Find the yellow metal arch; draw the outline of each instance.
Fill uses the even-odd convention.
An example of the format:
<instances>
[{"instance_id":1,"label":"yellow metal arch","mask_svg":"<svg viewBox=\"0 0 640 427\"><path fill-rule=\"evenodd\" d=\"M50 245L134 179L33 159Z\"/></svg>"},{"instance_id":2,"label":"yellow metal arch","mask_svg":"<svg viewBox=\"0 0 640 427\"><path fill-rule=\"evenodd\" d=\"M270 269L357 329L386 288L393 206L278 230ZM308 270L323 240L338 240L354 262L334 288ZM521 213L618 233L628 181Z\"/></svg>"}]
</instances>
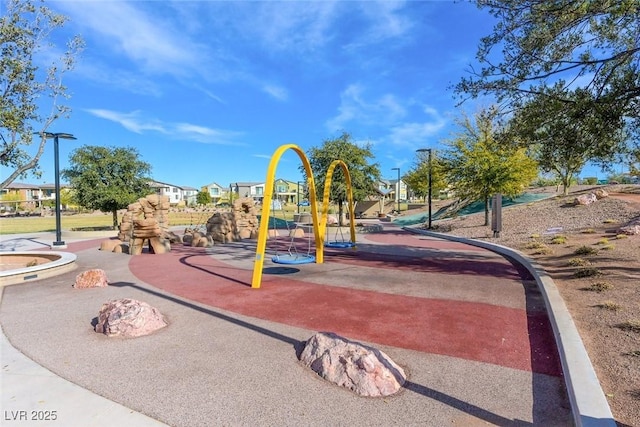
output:
<instances>
[{"instance_id":1,"label":"yellow metal arch","mask_svg":"<svg viewBox=\"0 0 640 427\"><path fill-rule=\"evenodd\" d=\"M345 175L347 188L347 192L348 208L350 216L350 232L351 242L355 244L356 243L355 232L355 221L353 200L351 178L347 165L343 161L338 159L332 162L327 171L324 186L322 218L321 216L320 228L323 242L326 234L330 190L333 174L336 166L340 165Z\"/></svg>"},{"instance_id":2,"label":"yellow metal arch","mask_svg":"<svg viewBox=\"0 0 640 427\"><path fill-rule=\"evenodd\" d=\"M310 202L316 250L316 263L323 263L323 238L320 233L315 185L313 176L310 164L304 152L295 144L286 144L279 147L272 156L269 165L267 173L267 181L265 185L265 193L261 215L252 281L252 288L260 288L266 247L266 242L268 235L268 228L269 218L273 196L273 192L275 181L275 174L279 160L284 152L291 149L297 153L304 166L308 182Z\"/></svg>"}]
</instances>

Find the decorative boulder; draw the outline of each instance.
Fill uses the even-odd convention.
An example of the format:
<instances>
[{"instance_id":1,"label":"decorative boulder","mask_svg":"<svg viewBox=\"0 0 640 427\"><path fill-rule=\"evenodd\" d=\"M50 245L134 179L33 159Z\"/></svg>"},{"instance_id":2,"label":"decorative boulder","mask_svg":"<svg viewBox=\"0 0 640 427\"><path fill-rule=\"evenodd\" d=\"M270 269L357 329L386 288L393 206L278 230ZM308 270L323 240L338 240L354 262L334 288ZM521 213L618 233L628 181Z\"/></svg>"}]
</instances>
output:
<instances>
[{"instance_id":1,"label":"decorative boulder","mask_svg":"<svg viewBox=\"0 0 640 427\"><path fill-rule=\"evenodd\" d=\"M101 242L99 251L100 250L102 251L113 252L115 248L123 243L120 239L108 239L110 240L105 240Z\"/></svg>"},{"instance_id":2,"label":"decorative boulder","mask_svg":"<svg viewBox=\"0 0 640 427\"><path fill-rule=\"evenodd\" d=\"M150 334L168 325L162 315L157 309L144 302L132 299L126 299L113 300L103 304L99 312L98 321L95 327L95 331L110 336L137 337Z\"/></svg>"},{"instance_id":3,"label":"decorative boulder","mask_svg":"<svg viewBox=\"0 0 640 427\"><path fill-rule=\"evenodd\" d=\"M593 193L589 193L587 194L583 194L579 196L574 199L574 204L577 205L589 205L597 201L597 196Z\"/></svg>"},{"instance_id":4,"label":"decorative boulder","mask_svg":"<svg viewBox=\"0 0 640 427\"><path fill-rule=\"evenodd\" d=\"M346 339L332 333L317 333L308 340L300 357L301 362L325 379L338 385L345 387L362 396L378 397L391 395L397 392L402 386L407 378L404 371L383 352L377 349L355 342Z\"/></svg>"},{"instance_id":5,"label":"decorative boulder","mask_svg":"<svg viewBox=\"0 0 640 427\"><path fill-rule=\"evenodd\" d=\"M594 193L598 201L599 200L608 197L609 195L607 191L603 189L596 189Z\"/></svg>"},{"instance_id":6,"label":"decorative boulder","mask_svg":"<svg viewBox=\"0 0 640 427\"><path fill-rule=\"evenodd\" d=\"M104 287L108 286L108 281L107 276L105 271L101 269L91 269L77 275L73 287L82 289L85 288L89 288Z\"/></svg>"}]
</instances>

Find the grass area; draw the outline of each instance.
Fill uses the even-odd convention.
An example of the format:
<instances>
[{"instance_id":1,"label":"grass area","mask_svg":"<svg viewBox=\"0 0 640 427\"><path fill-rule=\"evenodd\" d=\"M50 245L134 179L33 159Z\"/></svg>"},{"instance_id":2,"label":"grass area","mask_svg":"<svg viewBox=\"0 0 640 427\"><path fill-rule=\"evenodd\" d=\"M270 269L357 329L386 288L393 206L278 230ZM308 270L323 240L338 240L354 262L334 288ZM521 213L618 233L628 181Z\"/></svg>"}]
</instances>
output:
<instances>
[{"instance_id":1,"label":"grass area","mask_svg":"<svg viewBox=\"0 0 640 427\"><path fill-rule=\"evenodd\" d=\"M56 228L55 221L55 216L41 217L37 216L29 217L10 217L0 218L0 234L19 234L41 232L54 232ZM62 215L61 220L61 226L63 231L70 231L74 229L83 229L104 227L108 227L112 225L112 213L94 213L92 214L82 214ZM181 211L179 212L169 212L169 222L170 226L204 226L209 218L213 215L213 211L187 212ZM294 215L297 211L297 206L289 205L282 210L271 212L271 216L285 220L292 221ZM301 207L300 212L309 212L309 207ZM121 222L122 217L118 216L118 223Z\"/></svg>"},{"instance_id":2,"label":"grass area","mask_svg":"<svg viewBox=\"0 0 640 427\"><path fill-rule=\"evenodd\" d=\"M19 234L41 232L52 232L56 230L55 216L49 216L47 217L22 217L0 218L0 234ZM112 225L112 216L109 212L108 214L86 214L64 215L61 218L61 226L63 231L69 231L73 229L86 229L92 227L108 227ZM207 221L211 214L178 212L176 213L169 213L169 225L197 225ZM119 217L117 222L121 222L121 217Z\"/></svg>"}]
</instances>

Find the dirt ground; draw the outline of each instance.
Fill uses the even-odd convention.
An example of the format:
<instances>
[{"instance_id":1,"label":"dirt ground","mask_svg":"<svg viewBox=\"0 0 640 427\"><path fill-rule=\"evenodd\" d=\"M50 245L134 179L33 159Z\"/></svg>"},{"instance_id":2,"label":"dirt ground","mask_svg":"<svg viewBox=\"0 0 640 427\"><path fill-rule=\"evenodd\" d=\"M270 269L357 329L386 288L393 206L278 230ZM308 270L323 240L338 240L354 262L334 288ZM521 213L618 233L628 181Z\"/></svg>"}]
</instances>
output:
<instances>
[{"instance_id":1,"label":"dirt ground","mask_svg":"<svg viewBox=\"0 0 640 427\"><path fill-rule=\"evenodd\" d=\"M602 216L587 227L545 235L533 235L525 233L516 241L510 241L507 245L522 252L540 264L553 279L560 291L580 333L619 426L640 426L640 235L622 236L619 231L624 224L614 221L602 220ZM569 210L557 203L541 201L535 209L504 209L503 214L504 221L513 224L524 224L545 217L556 218L560 215L574 215L581 210ZM637 214L635 219L640 219L640 187L636 186L619 192L616 188L610 189L609 200L622 200ZM487 227L467 218L457 223L453 221L450 233L484 239ZM610 201L597 201L604 206ZM580 254L588 249L592 254ZM559 235L565 238L553 240Z\"/></svg>"},{"instance_id":2,"label":"dirt ground","mask_svg":"<svg viewBox=\"0 0 640 427\"><path fill-rule=\"evenodd\" d=\"M617 235L617 224L594 224L593 228L581 233L573 233L567 236L567 243L552 245L553 254L531 255L550 275L558 287L579 330L618 424L622 426L640 426L640 236L621 237ZM624 194L616 193L609 196L624 200L634 205L636 210L640 213L640 194ZM597 253L590 255L575 255L576 250L582 247L596 248ZM576 278L576 272L579 268L599 273L595 276ZM580 258L590 264L581 267L574 265ZM613 249L604 249L608 243Z\"/></svg>"}]
</instances>

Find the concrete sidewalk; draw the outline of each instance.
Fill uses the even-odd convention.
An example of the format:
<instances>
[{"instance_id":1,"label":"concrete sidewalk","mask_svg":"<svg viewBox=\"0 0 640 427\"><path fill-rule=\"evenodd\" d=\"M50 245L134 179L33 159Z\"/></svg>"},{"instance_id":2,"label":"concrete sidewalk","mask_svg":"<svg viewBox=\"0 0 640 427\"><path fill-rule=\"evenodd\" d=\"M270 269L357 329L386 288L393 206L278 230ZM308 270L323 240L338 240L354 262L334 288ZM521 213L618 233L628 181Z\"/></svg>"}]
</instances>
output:
<instances>
[{"instance_id":1,"label":"concrete sidewalk","mask_svg":"<svg viewBox=\"0 0 640 427\"><path fill-rule=\"evenodd\" d=\"M536 352L549 351L548 338L534 342L521 341L537 330L526 324L538 316L540 307L525 277L508 261L490 251L431 237L413 236L387 224L383 233L359 236L358 251L329 251L324 265L309 264L292 270L266 263L262 290L249 289L253 247L245 242L210 249L177 247L170 254L132 257L96 251L98 243L66 238L70 250L78 255L79 270L52 279L4 288L0 309L0 324L15 348L2 337L3 416L20 417L23 411L56 411L58 419L48 425L163 425L189 426L204 425L486 425L568 425L572 416L562 380ZM360 398L341 388L328 384L298 364L296 354L303 342L317 330L330 330L379 347L409 371L409 380L401 394L382 400ZM108 339L93 332L90 321L104 301L124 297L141 299L160 309L171 325L151 336L130 340ZM74 290L70 285L78 271L90 268L105 268L111 287L92 290ZM3 237L0 247L40 248L53 234ZM504 317L506 323L495 323L495 334L503 333L510 350L490 349L498 341L488 320ZM21 421L3 420L3 425L30 425ZM485 340L483 346L474 345L475 337ZM33 425L47 425L42 421L33 421Z\"/></svg>"}]
</instances>

